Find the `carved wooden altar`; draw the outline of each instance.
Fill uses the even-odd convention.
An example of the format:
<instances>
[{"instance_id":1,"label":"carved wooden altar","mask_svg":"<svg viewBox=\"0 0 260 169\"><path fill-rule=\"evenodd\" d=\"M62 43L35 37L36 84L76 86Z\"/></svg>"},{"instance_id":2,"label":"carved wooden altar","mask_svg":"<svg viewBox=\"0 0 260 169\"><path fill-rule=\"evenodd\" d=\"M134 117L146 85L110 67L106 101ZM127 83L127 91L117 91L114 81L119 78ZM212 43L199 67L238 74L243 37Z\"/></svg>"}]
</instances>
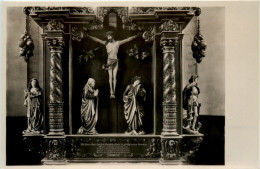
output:
<instances>
[{"instance_id":1,"label":"carved wooden altar","mask_svg":"<svg viewBox=\"0 0 260 169\"><path fill-rule=\"evenodd\" d=\"M192 162L194 154L198 149L203 137L203 134L183 134L182 84L182 39L185 35L182 33L186 26L195 15L194 12L199 8L187 7L134 7L130 9L127 7L99 7L96 9L85 7L26 7L25 11L43 30L42 36L43 46L44 77L45 101L44 99L46 122L45 133L37 136L24 135L24 139L30 150L42 153L44 164L64 164L67 162L104 162L108 161L125 162L141 162L145 161L152 162L159 162L163 164L183 164ZM122 32L122 34L129 34L141 31L150 35L144 38L142 43L145 47L145 40L150 44L151 55L151 59L147 67L149 75L151 76L151 84L147 83L151 96L149 101L153 105L149 110L150 115L147 120L150 124L147 128L147 135L127 136L122 133L120 127L122 122L117 122L117 128L106 129L102 130L102 125L111 127L110 122L101 123L99 127L102 132L98 135L77 135L76 132L78 120L73 120L79 116L78 109L78 104L73 100L79 96L72 93L77 92L77 88L82 88L81 79L77 75L81 70L80 66L76 64L77 56L80 53L77 48L84 40L84 34L97 31L102 31L109 28L109 17L110 12L116 14L118 32ZM119 104L114 101L109 100L109 104ZM108 120L114 121L115 118L111 115ZM91 68L90 62L86 68ZM120 112L120 105L117 111ZM103 109L107 109L105 104Z\"/></svg>"}]
</instances>

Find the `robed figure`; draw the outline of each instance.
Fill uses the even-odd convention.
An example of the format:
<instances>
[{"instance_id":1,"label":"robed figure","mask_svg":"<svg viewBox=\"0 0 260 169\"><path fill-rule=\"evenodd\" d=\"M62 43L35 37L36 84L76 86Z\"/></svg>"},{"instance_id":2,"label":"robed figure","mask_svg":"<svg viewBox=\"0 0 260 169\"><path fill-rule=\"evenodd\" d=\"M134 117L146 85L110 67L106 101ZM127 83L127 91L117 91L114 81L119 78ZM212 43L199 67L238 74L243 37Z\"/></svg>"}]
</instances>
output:
<instances>
[{"instance_id":1,"label":"robed figure","mask_svg":"<svg viewBox=\"0 0 260 169\"><path fill-rule=\"evenodd\" d=\"M141 78L137 76L135 76L132 80L132 84L128 85L123 95L124 109L124 114L128 127L127 131L124 133L132 135L145 134L145 133L142 128L143 126L143 119L144 113L143 104L146 99L146 93L145 89L141 87Z\"/></svg>"},{"instance_id":2,"label":"robed figure","mask_svg":"<svg viewBox=\"0 0 260 169\"><path fill-rule=\"evenodd\" d=\"M25 95L24 106L28 107L27 108L27 129L23 131L23 134L39 134L43 132L42 128L43 122L43 115L41 109L41 102L42 90L39 85L38 81L36 78L32 78L29 82L29 84L28 89L27 89L24 91Z\"/></svg>"},{"instance_id":3,"label":"robed figure","mask_svg":"<svg viewBox=\"0 0 260 169\"><path fill-rule=\"evenodd\" d=\"M84 85L84 90L82 96L81 115L82 126L79 128L78 133L79 134L87 134L91 135L94 134L98 134L95 128L98 118L98 89L94 90L95 84L95 80L91 78L89 78L85 86Z\"/></svg>"}]
</instances>

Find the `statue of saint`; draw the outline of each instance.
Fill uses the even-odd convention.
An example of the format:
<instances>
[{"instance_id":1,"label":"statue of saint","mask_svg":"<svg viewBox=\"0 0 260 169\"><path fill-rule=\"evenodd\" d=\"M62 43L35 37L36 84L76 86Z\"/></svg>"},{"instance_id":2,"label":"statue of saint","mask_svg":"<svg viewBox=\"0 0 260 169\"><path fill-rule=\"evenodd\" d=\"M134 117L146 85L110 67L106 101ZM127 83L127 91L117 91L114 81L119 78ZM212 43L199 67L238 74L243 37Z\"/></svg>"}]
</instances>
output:
<instances>
[{"instance_id":1,"label":"statue of saint","mask_svg":"<svg viewBox=\"0 0 260 169\"><path fill-rule=\"evenodd\" d=\"M137 76L135 76L132 80L132 84L128 85L124 93L123 94L124 110L124 114L128 127L127 131L124 133L132 135L145 134L145 133L142 128L143 124L143 119L142 119L144 115L143 104L142 106L143 103L146 99L146 93L145 89L141 87L141 77Z\"/></svg>"},{"instance_id":2,"label":"statue of saint","mask_svg":"<svg viewBox=\"0 0 260 169\"><path fill-rule=\"evenodd\" d=\"M98 93L99 93L98 89L94 90L95 84L95 80L91 78L89 78L83 90L84 90L82 97L81 113L81 117L82 125L79 129L78 132L78 134L90 134L88 135L98 134L95 128L98 118Z\"/></svg>"},{"instance_id":3,"label":"statue of saint","mask_svg":"<svg viewBox=\"0 0 260 169\"><path fill-rule=\"evenodd\" d=\"M29 88L24 91L25 95L25 99L24 104L27 108L27 125L28 125L27 129L23 131L23 134L38 134L43 133L42 127L43 121L43 115L40 108L41 104L42 89L40 87L37 79L36 78L32 78L29 82Z\"/></svg>"},{"instance_id":4,"label":"statue of saint","mask_svg":"<svg viewBox=\"0 0 260 169\"><path fill-rule=\"evenodd\" d=\"M199 112L201 104L199 103L198 98L199 93L200 95L200 90L197 84L199 76L197 75L192 75L190 79L189 80L189 84L184 88L183 93L183 107L186 111L187 109L187 114L186 123L184 127L183 127L186 132L190 134L194 134L197 133L201 126L201 124L199 121L197 124L197 119L199 115Z\"/></svg>"},{"instance_id":5,"label":"statue of saint","mask_svg":"<svg viewBox=\"0 0 260 169\"><path fill-rule=\"evenodd\" d=\"M107 41L104 41L92 36L88 35L86 36L93 40L104 45L105 45L106 49L108 55L107 64L103 65L103 69L108 70L109 77L110 93L110 98L115 98L115 92L117 80L116 78L118 69L118 61L119 61L117 56L120 45L121 45L130 41L134 39L140 35L133 36L123 40L117 40L119 41L114 40L114 33L111 31L110 31L106 33L107 39Z\"/></svg>"}]
</instances>

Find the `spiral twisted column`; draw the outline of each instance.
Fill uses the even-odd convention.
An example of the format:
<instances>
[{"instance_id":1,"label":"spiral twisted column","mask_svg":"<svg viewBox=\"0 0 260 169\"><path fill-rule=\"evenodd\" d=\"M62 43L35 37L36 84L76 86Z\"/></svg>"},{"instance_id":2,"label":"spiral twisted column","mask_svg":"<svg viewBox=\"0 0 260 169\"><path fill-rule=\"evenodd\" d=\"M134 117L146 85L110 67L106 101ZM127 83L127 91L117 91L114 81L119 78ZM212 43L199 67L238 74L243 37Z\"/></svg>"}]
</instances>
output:
<instances>
[{"instance_id":1,"label":"spiral twisted column","mask_svg":"<svg viewBox=\"0 0 260 169\"><path fill-rule=\"evenodd\" d=\"M178 31L174 32L170 31L172 32L162 32L162 35L160 43L163 52L163 124L162 135L178 135L177 130L177 110L176 91L176 82L175 77L176 79L175 58L175 48L178 43Z\"/></svg>"},{"instance_id":2,"label":"spiral twisted column","mask_svg":"<svg viewBox=\"0 0 260 169\"><path fill-rule=\"evenodd\" d=\"M62 62L63 48L65 43L64 40L64 36L63 29L64 31L64 26L62 22L57 20L51 20L46 26L46 32L43 36L46 41L51 54L50 57L50 80L49 84L50 88L49 101L48 106L49 104L49 135L64 135L64 124L63 119L64 113L63 90L63 73Z\"/></svg>"},{"instance_id":3,"label":"spiral twisted column","mask_svg":"<svg viewBox=\"0 0 260 169\"><path fill-rule=\"evenodd\" d=\"M49 107L49 134L57 135L62 134L60 135L64 134L63 123L63 115L64 111L63 106L64 105L63 100L63 80L62 59L62 52L64 44L64 41L62 37L59 38L47 39L48 46L50 50L51 55L50 60L50 86Z\"/></svg>"}]
</instances>

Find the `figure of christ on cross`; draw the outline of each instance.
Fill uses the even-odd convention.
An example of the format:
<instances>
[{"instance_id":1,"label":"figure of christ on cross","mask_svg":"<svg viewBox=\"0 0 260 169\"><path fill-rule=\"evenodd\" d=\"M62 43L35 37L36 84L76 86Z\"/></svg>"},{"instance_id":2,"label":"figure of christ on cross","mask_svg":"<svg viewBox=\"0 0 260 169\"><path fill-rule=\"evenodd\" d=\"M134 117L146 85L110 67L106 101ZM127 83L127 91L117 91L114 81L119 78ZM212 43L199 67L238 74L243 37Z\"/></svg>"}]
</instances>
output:
<instances>
[{"instance_id":1,"label":"figure of christ on cross","mask_svg":"<svg viewBox=\"0 0 260 169\"><path fill-rule=\"evenodd\" d=\"M130 41L134 39L139 36L140 36L139 34L128 38L123 40L114 40L114 33L111 31L110 31L106 33L107 41L104 41L97 38L89 35L86 36L93 40L106 46L107 55L108 55L107 63L104 68L104 69L108 70L109 77L110 93L110 98L115 98L115 92L117 80L116 78L118 69L118 60L117 56L120 45L121 45Z\"/></svg>"}]
</instances>

